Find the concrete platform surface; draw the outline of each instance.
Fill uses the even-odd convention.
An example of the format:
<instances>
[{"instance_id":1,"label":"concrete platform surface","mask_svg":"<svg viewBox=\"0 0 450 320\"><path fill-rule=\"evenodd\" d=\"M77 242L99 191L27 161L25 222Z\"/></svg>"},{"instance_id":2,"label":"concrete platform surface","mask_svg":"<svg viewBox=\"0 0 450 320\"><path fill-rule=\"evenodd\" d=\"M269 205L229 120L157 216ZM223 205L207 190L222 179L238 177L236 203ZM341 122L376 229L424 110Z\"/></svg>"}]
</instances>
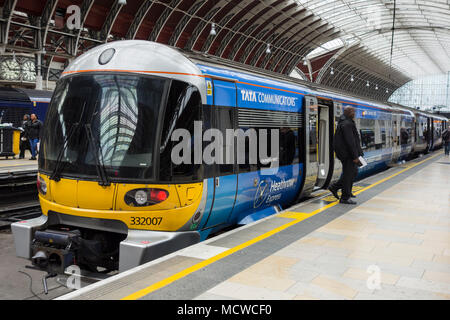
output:
<instances>
[{"instance_id":1,"label":"concrete platform surface","mask_svg":"<svg viewBox=\"0 0 450 320\"><path fill-rule=\"evenodd\" d=\"M356 184L354 192L357 196L358 206L343 205L328 195L299 204L278 214L223 234L63 296L58 299L302 299L450 299L450 159L440 152L436 152L366 179Z\"/></svg>"}]
</instances>

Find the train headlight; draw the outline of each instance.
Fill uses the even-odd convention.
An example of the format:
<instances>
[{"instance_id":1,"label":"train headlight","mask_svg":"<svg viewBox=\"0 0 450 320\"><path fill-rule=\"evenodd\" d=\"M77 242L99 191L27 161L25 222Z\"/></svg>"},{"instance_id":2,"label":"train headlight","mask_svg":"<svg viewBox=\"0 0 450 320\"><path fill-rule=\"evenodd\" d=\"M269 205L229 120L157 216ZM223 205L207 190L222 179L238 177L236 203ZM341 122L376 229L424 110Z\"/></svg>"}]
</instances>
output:
<instances>
[{"instance_id":1,"label":"train headlight","mask_svg":"<svg viewBox=\"0 0 450 320\"><path fill-rule=\"evenodd\" d=\"M169 194L166 190L155 188L143 188L141 189L135 189L128 191L125 195L124 200L127 205L132 206L137 206L139 207L144 206L148 206L156 204L161 202L167 199Z\"/></svg>"},{"instance_id":2,"label":"train headlight","mask_svg":"<svg viewBox=\"0 0 450 320\"><path fill-rule=\"evenodd\" d=\"M104 65L108 63L111 60L115 53L115 49L114 48L111 48L104 50L99 57L99 61L98 59L99 64Z\"/></svg>"},{"instance_id":3,"label":"train headlight","mask_svg":"<svg viewBox=\"0 0 450 320\"><path fill-rule=\"evenodd\" d=\"M44 195L46 195L47 191L47 185L44 179L39 176L38 175L37 182L37 188L40 193Z\"/></svg>"},{"instance_id":4,"label":"train headlight","mask_svg":"<svg viewBox=\"0 0 450 320\"><path fill-rule=\"evenodd\" d=\"M143 190L139 190L135 193L134 197L137 204L142 206L143 204L144 206L147 202L148 196L147 198L147 193Z\"/></svg>"}]
</instances>

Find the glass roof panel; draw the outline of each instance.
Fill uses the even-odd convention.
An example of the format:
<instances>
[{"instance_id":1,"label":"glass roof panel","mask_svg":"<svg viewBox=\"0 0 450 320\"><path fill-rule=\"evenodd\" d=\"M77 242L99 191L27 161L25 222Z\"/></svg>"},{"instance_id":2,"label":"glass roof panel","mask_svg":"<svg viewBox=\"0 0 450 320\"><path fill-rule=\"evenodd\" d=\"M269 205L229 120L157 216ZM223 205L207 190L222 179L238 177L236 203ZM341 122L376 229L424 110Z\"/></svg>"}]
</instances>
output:
<instances>
[{"instance_id":1,"label":"glass roof panel","mask_svg":"<svg viewBox=\"0 0 450 320\"><path fill-rule=\"evenodd\" d=\"M338 38L359 41L361 46L369 52L383 61L388 62L392 61L392 68L399 70L409 78L415 78L430 74L444 73L450 70L450 1L444 0L395 0L395 26L393 43L392 58L391 54L392 30L394 8L394 1L376 0L293 0L300 6L312 12L341 32ZM324 44L308 54L312 56L325 52Z\"/></svg>"}]
</instances>

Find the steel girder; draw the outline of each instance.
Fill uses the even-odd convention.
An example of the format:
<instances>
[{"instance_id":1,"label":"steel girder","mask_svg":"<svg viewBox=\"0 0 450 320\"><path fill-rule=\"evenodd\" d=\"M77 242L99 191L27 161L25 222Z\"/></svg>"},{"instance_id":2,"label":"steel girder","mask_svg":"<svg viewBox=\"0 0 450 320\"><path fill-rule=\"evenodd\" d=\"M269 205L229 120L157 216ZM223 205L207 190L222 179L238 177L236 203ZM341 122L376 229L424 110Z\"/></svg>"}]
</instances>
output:
<instances>
[{"instance_id":1,"label":"steel girder","mask_svg":"<svg viewBox=\"0 0 450 320\"><path fill-rule=\"evenodd\" d=\"M4 51L8 42L10 26L13 13L15 7L17 3L17 0L5 0L3 7L2 17L4 20L1 24L0 37L1 35L2 50Z\"/></svg>"},{"instance_id":2,"label":"steel girder","mask_svg":"<svg viewBox=\"0 0 450 320\"><path fill-rule=\"evenodd\" d=\"M138 10L126 34L125 38L128 39L135 39L135 37L147 14L150 10L153 5L154 5L154 1L150 0L144 0Z\"/></svg>"},{"instance_id":3,"label":"steel girder","mask_svg":"<svg viewBox=\"0 0 450 320\"><path fill-rule=\"evenodd\" d=\"M119 0L116 0L108 13L99 35L98 39L102 41L107 42L112 29L117 18L120 12L120 11L124 5L119 3Z\"/></svg>"},{"instance_id":4,"label":"steel girder","mask_svg":"<svg viewBox=\"0 0 450 320\"><path fill-rule=\"evenodd\" d=\"M211 24L212 23L214 18L219 11L225 6L226 6L228 1L224 0L220 0L211 8L210 8L203 18L203 20L200 20L196 26L189 39L184 47L185 50L191 51L195 45L206 26Z\"/></svg>"},{"instance_id":5,"label":"steel girder","mask_svg":"<svg viewBox=\"0 0 450 320\"><path fill-rule=\"evenodd\" d=\"M177 25L169 40L168 44L172 46L176 46L179 40L181 35L184 31L186 27L190 22L192 20L192 16L197 14L197 13L202 7L206 2L206 0L198 0L194 2L193 2L186 15L184 15Z\"/></svg>"},{"instance_id":6,"label":"steel girder","mask_svg":"<svg viewBox=\"0 0 450 320\"><path fill-rule=\"evenodd\" d=\"M170 4L164 9L162 14L159 17L150 34L148 38L149 41L157 41L161 31L168 20L168 19L172 13L176 10L178 5L183 1L180 0L171 0Z\"/></svg>"}]
</instances>

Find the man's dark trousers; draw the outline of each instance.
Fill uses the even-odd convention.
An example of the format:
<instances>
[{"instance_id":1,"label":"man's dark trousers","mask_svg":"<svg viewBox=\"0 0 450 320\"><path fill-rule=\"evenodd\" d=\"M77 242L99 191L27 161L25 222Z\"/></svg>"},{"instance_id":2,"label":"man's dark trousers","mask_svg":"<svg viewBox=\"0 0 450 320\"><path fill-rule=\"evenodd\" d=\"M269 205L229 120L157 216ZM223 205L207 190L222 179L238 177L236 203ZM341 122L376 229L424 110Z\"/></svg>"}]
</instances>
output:
<instances>
[{"instance_id":1,"label":"man's dark trousers","mask_svg":"<svg viewBox=\"0 0 450 320\"><path fill-rule=\"evenodd\" d=\"M353 182L357 175L358 171L357 163L356 165L351 158L346 158L340 161L342 162L342 168L343 170L339 180L332 184L330 188L337 191L337 190L342 189L341 200L346 200L350 199L351 195Z\"/></svg>"}]
</instances>

